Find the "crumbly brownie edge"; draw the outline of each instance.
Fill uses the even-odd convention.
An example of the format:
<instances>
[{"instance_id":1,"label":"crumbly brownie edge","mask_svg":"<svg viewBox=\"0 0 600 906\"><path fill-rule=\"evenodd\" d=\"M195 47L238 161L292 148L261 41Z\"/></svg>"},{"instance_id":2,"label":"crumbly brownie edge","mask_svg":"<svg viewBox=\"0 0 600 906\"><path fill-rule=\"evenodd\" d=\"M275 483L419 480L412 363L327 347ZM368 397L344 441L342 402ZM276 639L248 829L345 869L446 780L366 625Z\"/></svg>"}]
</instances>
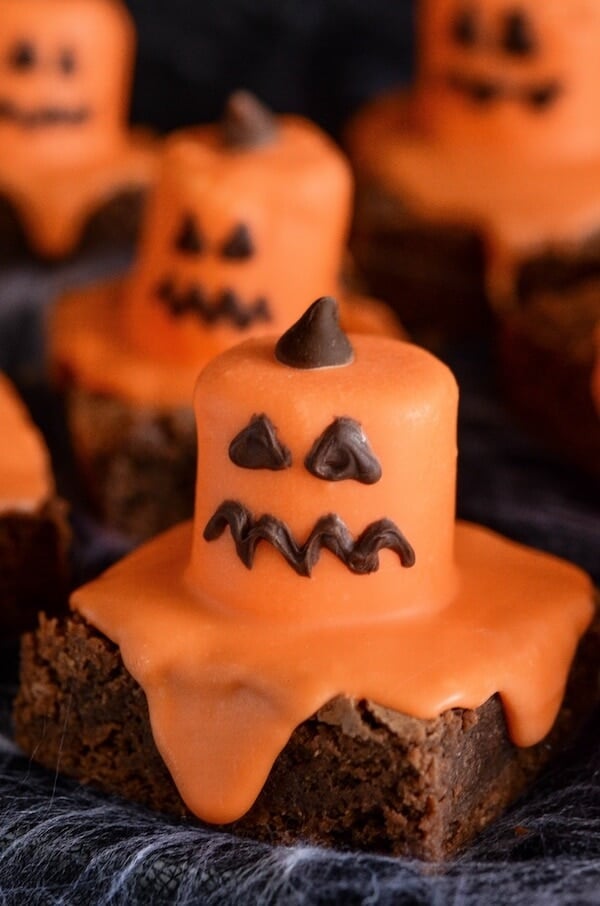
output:
<instances>
[{"instance_id":1,"label":"crumbly brownie edge","mask_svg":"<svg viewBox=\"0 0 600 906\"><path fill-rule=\"evenodd\" d=\"M516 749L508 740L501 704L496 696L474 711L454 709L434 720L420 721L367 702L338 698L297 729L276 762L264 788L248 815L225 829L271 843L308 842L437 860L451 856L521 793L549 759L568 743L599 700L600 624L595 624L582 642L571 674L565 701L553 730L543 742L529 749ZM20 689L15 706L16 739L22 748L44 766L168 814L190 817L155 747L150 729L145 694L124 668L116 647L77 616L65 621L42 618L39 630L23 639Z\"/></svg>"},{"instance_id":2,"label":"crumbly brownie edge","mask_svg":"<svg viewBox=\"0 0 600 906\"><path fill-rule=\"evenodd\" d=\"M138 541L147 539L193 515L196 477L196 430L192 407L161 408L150 406L138 406L116 397L93 392L73 385L66 391L66 414L75 456L89 501L105 524Z\"/></svg>"}]
</instances>

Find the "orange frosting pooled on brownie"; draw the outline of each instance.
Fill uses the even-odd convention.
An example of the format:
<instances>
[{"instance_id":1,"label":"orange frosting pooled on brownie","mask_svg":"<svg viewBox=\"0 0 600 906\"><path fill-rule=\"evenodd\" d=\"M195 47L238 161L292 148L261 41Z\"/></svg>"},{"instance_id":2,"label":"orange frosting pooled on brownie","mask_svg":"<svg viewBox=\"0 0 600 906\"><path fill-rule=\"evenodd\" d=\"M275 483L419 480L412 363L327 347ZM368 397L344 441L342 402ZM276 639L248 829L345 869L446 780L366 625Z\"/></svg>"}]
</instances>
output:
<instances>
[{"instance_id":1,"label":"orange frosting pooled on brownie","mask_svg":"<svg viewBox=\"0 0 600 906\"><path fill-rule=\"evenodd\" d=\"M396 92L370 105L355 119L347 137L358 169L398 197L417 215L434 222L459 223L480 230L487 241L490 258L490 289L495 296L511 290L517 260L549 244L576 242L596 231L600 222L600 124L595 114L600 100L600 5L594 0L567 3L557 0L542 4L533 0L514 6L499 0L481 0L465 4L444 0L422 0L419 16L419 61L417 82L410 94Z\"/></svg>"},{"instance_id":2,"label":"orange frosting pooled on brownie","mask_svg":"<svg viewBox=\"0 0 600 906\"><path fill-rule=\"evenodd\" d=\"M133 26L123 3L111 0L0 0L0 53L3 63L0 85L0 193L9 198L18 211L35 247L48 256L64 254L74 246L89 215L117 192L143 187L153 176L156 155L147 139L128 135L126 125L135 39Z\"/></svg>"},{"instance_id":3,"label":"orange frosting pooled on brownie","mask_svg":"<svg viewBox=\"0 0 600 906\"><path fill-rule=\"evenodd\" d=\"M53 485L48 454L40 434L32 423L9 381L0 373L0 436L4 439L0 451L0 511L15 510L32 510L47 500L53 491Z\"/></svg>"},{"instance_id":4,"label":"orange frosting pooled on brownie","mask_svg":"<svg viewBox=\"0 0 600 906\"><path fill-rule=\"evenodd\" d=\"M78 383L93 391L113 393L139 404L190 404L194 382L201 367L218 354L246 337L280 331L301 315L307 299L339 289L352 199L352 179L346 158L323 132L307 120L290 116L275 117L251 96L240 92L231 98L222 123L180 131L167 141L158 182L149 205L137 260L130 275L119 283L79 290L61 301L52 324L53 359ZM398 335L402 332L387 307L374 300L349 297L342 300L344 324L350 331Z\"/></svg>"},{"instance_id":5,"label":"orange frosting pooled on brownie","mask_svg":"<svg viewBox=\"0 0 600 906\"><path fill-rule=\"evenodd\" d=\"M501 695L511 736L517 745L531 745L547 734L559 709L573 653L593 614L591 582L575 567L501 539L486 530L454 522L456 386L450 371L428 353L406 344L370 337L352 337L352 347L336 329L323 329L317 346L305 343L316 321L333 323L323 299L275 347L272 339L249 340L210 363L198 381L195 400L199 441L199 468L195 519L154 540L73 596L72 605L119 646L125 665L146 692L155 741L187 806L201 818L215 823L236 820L253 804L276 758L297 725L338 694L364 697L423 719L453 707L475 708L497 692Z\"/></svg>"}]
</instances>

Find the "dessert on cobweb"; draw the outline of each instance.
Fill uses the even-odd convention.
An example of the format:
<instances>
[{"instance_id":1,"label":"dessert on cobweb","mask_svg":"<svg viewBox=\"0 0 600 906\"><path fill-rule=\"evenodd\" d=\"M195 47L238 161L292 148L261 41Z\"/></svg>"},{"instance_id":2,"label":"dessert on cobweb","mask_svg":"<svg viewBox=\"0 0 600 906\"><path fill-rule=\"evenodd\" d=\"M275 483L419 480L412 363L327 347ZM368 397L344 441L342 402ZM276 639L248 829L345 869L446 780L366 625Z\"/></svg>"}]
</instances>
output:
<instances>
[{"instance_id":1,"label":"dessert on cobweb","mask_svg":"<svg viewBox=\"0 0 600 906\"><path fill-rule=\"evenodd\" d=\"M457 388L450 370L428 352L392 338L346 334L340 327L334 299L320 298L284 334L251 339L218 356L200 373L194 399L200 453L194 517L145 544L98 579L74 592L68 620L42 619L39 629L23 639L20 689L15 706L16 738L23 749L44 766L168 813L199 820L272 842L304 841L439 859L453 854L525 789L548 760L574 737L599 700L600 639L590 578L569 563L503 539L489 530L454 520Z\"/></svg>"}]
</instances>

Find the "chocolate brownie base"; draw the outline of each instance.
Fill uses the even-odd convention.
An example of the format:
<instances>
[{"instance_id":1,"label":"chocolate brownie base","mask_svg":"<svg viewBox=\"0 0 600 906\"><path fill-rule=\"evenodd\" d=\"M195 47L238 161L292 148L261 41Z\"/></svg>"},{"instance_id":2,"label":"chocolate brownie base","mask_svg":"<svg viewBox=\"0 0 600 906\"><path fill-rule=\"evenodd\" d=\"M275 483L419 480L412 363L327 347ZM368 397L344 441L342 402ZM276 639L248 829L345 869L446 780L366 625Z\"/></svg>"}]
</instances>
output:
<instances>
[{"instance_id":1,"label":"chocolate brownie base","mask_svg":"<svg viewBox=\"0 0 600 906\"><path fill-rule=\"evenodd\" d=\"M69 258L75 255L133 244L138 235L146 194L145 190L133 186L123 189L113 196L92 213L76 246L63 257ZM0 195L0 263L8 264L30 258L44 259L45 257L29 242L18 213L11 201L5 196Z\"/></svg>"},{"instance_id":2,"label":"chocolate brownie base","mask_svg":"<svg viewBox=\"0 0 600 906\"><path fill-rule=\"evenodd\" d=\"M454 709L433 720L418 720L365 701L338 697L297 729L275 764L261 795L247 815L225 829L271 843L302 841L435 860L446 858L459 850L528 786L546 762L571 740L599 701L600 625L596 624L581 642L571 674L565 701L553 730L544 741L529 749L518 749L509 741L499 698L493 697L476 710ZM45 767L176 816L190 818L155 747L150 729L145 694L124 668L116 647L77 616L64 621L42 618L39 630L23 639L20 689L15 704L16 739L21 747Z\"/></svg>"},{"instance_id":3,"label":"chocolate brownie base","mask_svg":"<svg viewBox=\"0 0 600 906\"><path fill-rule=\"evenodd\" d=\"M434 348L447 338L478 335L488 331L490 318L485 285L485 265L483 243L477 233L460 224L437 224L420 219L398 200L376 184L358 185L356 213L351 242L351 248L358 267L364 275L371 294L390 303L406 327L419 340Z\"/></svg>"},{"instance_id":4,"label":"chocolate brownie base","mask_svg":"<svg viewBox=\"0 0 600 906\"><path fill-rule=\"evenodd\" d=\"M577 251L550 250L523 264L517 282L515 297L499 308L500 323L499 358L503 381L509 400L526 424L564 455L596 475L600 475L600 418L593 403L591 385L594 360L593 335L600 321L600 239L596 236L581 245Z\"/></svg>"},{"instance_id":5,"label":"chocolate brownie base","mask_svg":"<svg viewBox=\"0 0 600 906\"><path fill-rule=\"evenodd\" d=\"M52 500L33 512L10 511L0 514L0 636L4 638L15 637L20 633L37 625L38 612L42 607L50 613L65 612L67 608L68 580L67 551L70 533L67 525L65 504L58 500Z\"/></svg>"},{"instance_id":6,"label":"chocolate brownie base","mask_svg":"<svg viewBox=\"0 0 600 906\"><path fill-rule=\"evenodd\" d=\"M73 448L90 502L103 522L134 540L144 540L193 515L196 475L196 428L191 406L168 409L149 406L139 407L117 398L72 387L66 393L66 412Z\"/></svg>"}]
</instances>

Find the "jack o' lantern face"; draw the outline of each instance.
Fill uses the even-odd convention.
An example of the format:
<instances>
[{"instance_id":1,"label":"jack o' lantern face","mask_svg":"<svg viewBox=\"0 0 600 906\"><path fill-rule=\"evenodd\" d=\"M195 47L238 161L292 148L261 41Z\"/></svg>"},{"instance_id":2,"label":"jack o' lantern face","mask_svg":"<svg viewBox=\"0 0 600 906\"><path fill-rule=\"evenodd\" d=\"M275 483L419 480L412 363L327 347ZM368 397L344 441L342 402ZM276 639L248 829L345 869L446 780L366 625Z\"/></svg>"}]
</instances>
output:
<instances>
[{"instance_id":1,"label":"jack o' lantern face","mask_svg":"<svg viewBox=\"0 0 600 906\"><path fill-rule=\"evenodd\" d=\"M552 0L543 4L530 0L423 0L421 16L421 48L420 71L421 87L438 99L439 107L431 103L432 119L450 123L453 116L455 131L479 126L481 137L487 130L506 128L517 142L520 132L536 131L542 141L548 140L542 126L545 122L558 129L565 127L589 129L589 119L599 100L600 52L600 7L591 0L574 0L570 3ZM598 141L599 132L594 126L593 133Z\"/></svg>"},{"instance_id":2,"label":"jack o' lantern face","mask_svg":"<svg viewBox=\"0 0 600 906\"><path fill-rule=\"evenodd\" d=\"M452 570L453 533L456 388L450 373L426 353L408 344L366 336L345 337L334 316L331 299L319 299L274 345L272 337L247 340L211 362L202 372L196 386L195 407L200 455L192 550L186 581L214 607L301 618L359 618L367 612L382 615L424 606L423 584L438 592ZM440 419L437 402L449 408Z\"/></svg>"},{"instance_id":3,"label":"jack o' lantern face","mask_svg":"<svg viewBox=\"0 0 600 906\"><path fill-rule=\"evenodd\" d=\"M224 322L242 330L250 327L257 323L271 321L268 299L261 295L251 299L244 299L235 288L239 280L239 274L244 266L250 265L258 253L255 239L251 227L245 222L234 223L224 235L211 241L193 212L184 212L173 237L173 252L178 261L178 267L158 282L156 289L156 298L174 318L190 318L206 325ZM211 259L214 267L221 269L224 278L223 287L216 289L207 287L202 281L202 262L204 258ZM190 268L190 277L186 280L177 275L187 264ZM231 285L227 285L226 273L231 273Z\"/></svg>"},{"instance_id":4,"label":"jack o' lantern face","mask_svg":"<svg viewBox=\"0 0 600 906\"><path fill-rule=\"evenodd\" d=\"M283 520L269 513L257 517L241 502L227 499L217 508L204 529L204 539L210 542L219 538L229 526L238 556L248 569L252 568L257 547L260 542L270 543L298 575L310 577L323 549L330 551L353 573L364 575L379 570L379 550L390 549L396 553L403 567L412 567L415 562L414 550L396 524L386 517L369 523L357 538L353 537L340 515L327 512L317 519L307 538L300 544L289 527ZM332 482L352 480L365 484L376 484L381 478L382 470L359 423L350 417L335 419L316 439L304 461L304 467L315 477ZM248 426L235 437L229 448L230 460L241 468L278 470L292 467L291 453L281 442L271 421L264 415L252 417Z\"/></svg>"},{"instance_id":5,"label":"jack o' lantern face","mask_svg":"<svg viewBox=\"0 0 600 906\"><path fill-rule=\"evenodd\" d=\"M177 133L167 142L159 179L149 205L139 253L128 286L123 317L131 345L156 359L203 362L248 336L281 331L303 312L306 299L337 289L349 212L350 177L346 163L314 126L294 118L275 118L268 111L258 110L259 131L247 122L255 144L243 142L243 124L226 122ZM230 144L230 133L235 134L236 144ZM262 140L256 144L257 130Z\"/></svg>"},{"instance_id":6,"label":"jack o' lantern face","mask_svg":"<svg viewBox=\"0 0 600 906\"><path fill-rule=\"evenodd\" d=\"M114 0L0 0L0 146L3 154L14 154L16 159L43 154L43 160L103 154L109 145L118 140L126 114L129 72L133 50L133 35L127 12Z\"/></svg>"}]
</instances>

